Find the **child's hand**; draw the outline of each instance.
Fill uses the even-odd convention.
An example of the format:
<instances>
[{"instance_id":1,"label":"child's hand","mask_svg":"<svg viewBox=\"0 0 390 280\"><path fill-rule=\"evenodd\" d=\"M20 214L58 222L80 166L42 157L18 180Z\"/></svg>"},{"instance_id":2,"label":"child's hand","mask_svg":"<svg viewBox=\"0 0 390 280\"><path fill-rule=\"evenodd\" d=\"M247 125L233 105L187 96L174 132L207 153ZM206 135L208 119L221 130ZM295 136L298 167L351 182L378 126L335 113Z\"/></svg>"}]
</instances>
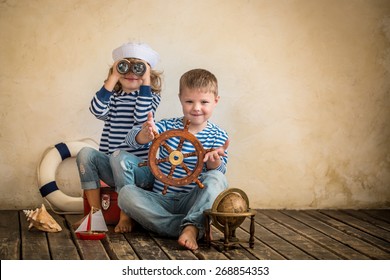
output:
<instances>
[{"instance_id":1,"label":"child's hand","mask_svg":"<svg viewBox=\"0 0 390 280\"><path fill-rule=\"evenodd\" d=\"M108 91L112 92L114 89L119 80L123 75L118 72L117 69L117 65L119 62L120 61L116 61L112 66L112 72L109 76L105 81L104 86Z\"/></svg>"},{"instance_id":2,"label":"child's hand","mask_svg":"<svg viewBox=\"0 0 390 280\"><path fill-rule=\"evenodd\" d=\"M226 140L225 144L221 147L215 149L205 154L204 161L206 164L208 169L214 169L218 167L221 163L221 161L220 157L223 156L227 156L227 154L225 152L227 149L229 145L229 140Z\"/></svg>"},{"instance_id":3,"label":"child's hand","mask_svg":"<svg viewBox=\"0 0 390 280\"><path fill-rule=\"evenodd\" d=\"M144 62L146 66L146 70L144 74L141 78L142 80L142 84L148 86L152 85L151 84L151 77L150 79L151 73L151 68L149 64L145 61L142 62Z\"/></svg>"},{"instance_id":4,"label":"child's hand","mask_svg":"<svg viewBox=\"0 0 390 280\"><path fill-rule=\"evenodd\" d=\"M143 122L142 128L137 135L136 138L137 143L141 144L145 144L148 143L153 140L155 136L153 135L156 133L157 129L154 122L152 112L149 112L147 120L144 124Z\"/></svg>"}]
</instances>

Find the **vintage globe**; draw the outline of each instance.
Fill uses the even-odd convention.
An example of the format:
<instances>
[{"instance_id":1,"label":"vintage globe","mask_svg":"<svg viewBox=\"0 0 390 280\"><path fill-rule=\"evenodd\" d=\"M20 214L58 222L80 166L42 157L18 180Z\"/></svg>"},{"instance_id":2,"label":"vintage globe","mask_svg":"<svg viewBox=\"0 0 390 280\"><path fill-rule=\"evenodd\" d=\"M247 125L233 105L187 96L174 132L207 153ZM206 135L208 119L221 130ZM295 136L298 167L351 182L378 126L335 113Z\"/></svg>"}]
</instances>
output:
<instances>
[{"instance_id":1,"label":"vintage globe","mask_svg":"<svg viewBox=\"0 0 390 280\"><path fill-rule=\"evenodd\" d=\"M240 226L245 219L245 216L240 216L234 217L234 214L241 213L248 212L249 207L249 203L248 199L246 195L242 190L238 189L227 189L218 196L215 201L213 205L212 211L222 213L227 213L226 217L224 216L216 216L216 226L222 230L225 226L227 222L230 231ZM233 214L229 216L229 213Z\"/></svg>"}]
</instances>

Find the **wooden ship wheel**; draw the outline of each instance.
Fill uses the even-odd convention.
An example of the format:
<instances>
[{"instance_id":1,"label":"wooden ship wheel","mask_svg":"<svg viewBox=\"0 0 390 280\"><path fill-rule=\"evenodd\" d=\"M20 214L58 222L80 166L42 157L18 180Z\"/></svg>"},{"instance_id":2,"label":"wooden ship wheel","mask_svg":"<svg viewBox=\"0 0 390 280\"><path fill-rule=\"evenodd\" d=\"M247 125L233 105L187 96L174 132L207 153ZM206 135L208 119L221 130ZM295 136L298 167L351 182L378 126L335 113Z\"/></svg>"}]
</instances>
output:
<instances>
[{"instance_id":1,"label":"wooden ship wheel","mask_svg":"<svg viewBox=\"0 0 390 280\"><path fill-rule=\"evenodd\" d=\"M188 119L183 130L179 129L174 129L166 131L160 134L154 131L155 137L149 149L148 161L139 164L139 166L144 166L148 165L153 175L160 181L164 183L164 188L162 192L165 195L169 186L173 186L178 187L187 185L194 182L201 188L205 187L198 178L203 168L203 160L206 153L213 149L204 149L200 141L192 134L188 130L190 122ZM194 169L192 170L185 164L184 159L193 156L197 156L197 161ZM178 166L182 167L187 174L185 177L179 178L173 178L173 173ZM185 141L189 141L196 151L188 153L184 153L182 149ZM160 169L158 165L167 161L171 166L168 175L164 174ZM166 142L169 138L179 138L179 143L176 149L171 148ZM169 155L164 158L158 158L158 152L161 147L165 148Z\"/></svg>"}]
</instances>

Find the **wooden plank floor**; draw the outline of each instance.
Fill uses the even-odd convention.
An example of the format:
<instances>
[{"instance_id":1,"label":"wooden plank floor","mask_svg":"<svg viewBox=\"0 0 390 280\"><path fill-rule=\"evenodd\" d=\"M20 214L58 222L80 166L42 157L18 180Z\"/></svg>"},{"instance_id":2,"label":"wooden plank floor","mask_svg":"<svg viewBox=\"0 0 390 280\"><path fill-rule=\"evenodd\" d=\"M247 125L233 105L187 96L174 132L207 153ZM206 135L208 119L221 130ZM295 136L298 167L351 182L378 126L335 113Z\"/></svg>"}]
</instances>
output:
<instances>
[{"instance_id":1,"label":"wooden plank floor","mask_svg":"<svg viewBox=\"0 0 390 280\"><path fill-rule=\"evenodd\" d=\"M281 260L285 259L300 260L320 259L331 260L344 260L353 259L362 260L369 259L390 260L390 210L258 210L255 219L255 245L252 250L246 242L226 251L221 246L214 244L209 248L204 242L200 242L200 250L193 252L184 249L177 245L176 240L160 237L140 229L132 233L122 234L115 234L111 226L106 238L100 241L87 241L77 239L70 225L82 217L78 215L63 215L51 214L64 229L59 233L46 233L33 229L29 231L25 216L22 211L0 211L0 260L50 260L76 260L80 259L97 260L132 260L139 259L156 260L173 259L182 260L201 259L224 260L253 260L257 259L268 260ZM250 220L246 219L236 233L237 237L245 241L249 240L249 228ZM213 239L218 240L223 235L213 227Z\"/></svg>"}]
</instances>

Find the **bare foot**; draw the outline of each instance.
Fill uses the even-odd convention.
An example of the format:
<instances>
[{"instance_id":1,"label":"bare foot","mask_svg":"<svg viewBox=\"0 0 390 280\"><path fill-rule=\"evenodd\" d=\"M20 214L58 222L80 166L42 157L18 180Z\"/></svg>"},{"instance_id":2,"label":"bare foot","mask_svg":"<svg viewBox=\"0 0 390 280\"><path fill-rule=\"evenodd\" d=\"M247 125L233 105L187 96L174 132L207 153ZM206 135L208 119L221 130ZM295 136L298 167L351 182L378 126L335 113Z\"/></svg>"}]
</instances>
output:
<instances>
[{"instance_id":1,"label":"bare foot","mask_svg":"<svg viewBox=\"0 0 390 280\"><path fill-rule=\"evenodd\" d=\"M185 247L190 250L196 250L198 249L197 238L198 234L198 230L195 226L191 225L187 225L183 230L180 236L179 237L178 242L180 245Z\"/></svg>"},{"instance_id":2,"label":"bare foot","mask_svg":"<svg viewBox=\"0 0 390 280\"><path fill-rule=\"evenodd\" d=\"M124 233L131 232L134 226L134 221L129 217L122 211L121 210L120 215L119 221L118 223L114 229L115 232L118 233Z\"/></svg>"}]
</instances>

